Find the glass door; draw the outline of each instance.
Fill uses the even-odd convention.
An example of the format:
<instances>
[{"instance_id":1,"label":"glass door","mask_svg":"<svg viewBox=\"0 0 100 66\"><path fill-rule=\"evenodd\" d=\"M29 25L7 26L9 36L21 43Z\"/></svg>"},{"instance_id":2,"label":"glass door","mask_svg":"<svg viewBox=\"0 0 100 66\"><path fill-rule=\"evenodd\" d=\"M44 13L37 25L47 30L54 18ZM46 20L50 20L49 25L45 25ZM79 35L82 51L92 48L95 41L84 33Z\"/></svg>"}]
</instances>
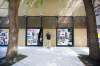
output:
<instances>
[{"instance_id":1,"label":"glass door","mask_svg":"<svg viewBox=\"0 0 100 66\"><path fill-rule=\"evenodd\" d=\"M73 45L72 38L72 28L60 28L62 29L57 29L57 46L72 46Z\"/></svg>"}]
</instances>

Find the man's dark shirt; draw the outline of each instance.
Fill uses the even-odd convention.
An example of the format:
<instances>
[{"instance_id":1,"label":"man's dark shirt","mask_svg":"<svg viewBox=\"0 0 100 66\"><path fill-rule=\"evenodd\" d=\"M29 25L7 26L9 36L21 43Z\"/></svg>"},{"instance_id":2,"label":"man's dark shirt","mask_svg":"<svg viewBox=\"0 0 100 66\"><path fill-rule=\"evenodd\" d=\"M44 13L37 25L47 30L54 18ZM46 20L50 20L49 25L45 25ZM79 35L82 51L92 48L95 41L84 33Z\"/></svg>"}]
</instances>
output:
<instances>
[{"instance_id":1,"label":"man's dark shirt","mask_svg":"<svg viewBox=\"0 0 100 66\"><path fill-rule=\"evenodd\" d=\"M49 41L51 39L51 35L48 33L47 32L46 36Z\"/></svg>"}]
</instances>

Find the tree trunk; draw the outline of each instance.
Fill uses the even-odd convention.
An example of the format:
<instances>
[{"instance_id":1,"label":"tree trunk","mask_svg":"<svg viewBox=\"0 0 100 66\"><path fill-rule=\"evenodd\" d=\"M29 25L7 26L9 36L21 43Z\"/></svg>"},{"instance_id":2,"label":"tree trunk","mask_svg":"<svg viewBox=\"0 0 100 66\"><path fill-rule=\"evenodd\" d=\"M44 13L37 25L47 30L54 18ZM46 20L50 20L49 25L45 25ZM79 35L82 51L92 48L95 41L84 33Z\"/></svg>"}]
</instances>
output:
<instances>
[{"instance_id":1,"label":"tree trunk","mask_svg":"<svg viewBox=\"0 0 100 66\"><path fill-rule=\"evenodd\" d=\"M95 16L94 9L92 2L92 0L83 0L84 2L85 7L86 11L87 21L87 27L88 25L87 32L88 32L87 35L88 33L87 37L89 41L89 56L94 59L96 60L100 60L100 52L98 39L97 32L96 28L97 30L96 24L96 20Z\"/></svg>"},{"instance_id":2,"label":"tree trunk","mask_svg":"<svg viewBox=\"0 0 100 66\"><path fill-rule=\"evenodd\" d=\"M20 2L20 0L8 0L9 2L9 14L8 12L9 16L9 42L7 50L7 55L6 53L7 59L7 61L11 62L9 61L12 60L13 60L13 57L14 59L17 54L17 51L18 39L19 26L17 25L19 24L18 21L18 10Z\"/></svg>"}]
</instances>

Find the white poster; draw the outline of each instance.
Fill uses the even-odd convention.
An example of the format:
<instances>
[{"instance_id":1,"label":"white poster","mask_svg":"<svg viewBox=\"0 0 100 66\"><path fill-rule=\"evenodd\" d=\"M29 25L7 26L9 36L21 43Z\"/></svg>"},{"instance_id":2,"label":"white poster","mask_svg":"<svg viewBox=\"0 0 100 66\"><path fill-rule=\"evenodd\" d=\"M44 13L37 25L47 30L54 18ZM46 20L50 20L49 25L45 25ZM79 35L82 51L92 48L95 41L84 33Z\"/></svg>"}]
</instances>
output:
<instances>
[{"instance_id":1,"label":"white poster","mask_svg":"<svg viewBox=\"0 0 100 66\"><path fill-rule=\"evenodd\" d=\"M38 43L38 36L40 29L28 29L27 32L27 45L37 45Z\"/></svg>"}]
</instances>

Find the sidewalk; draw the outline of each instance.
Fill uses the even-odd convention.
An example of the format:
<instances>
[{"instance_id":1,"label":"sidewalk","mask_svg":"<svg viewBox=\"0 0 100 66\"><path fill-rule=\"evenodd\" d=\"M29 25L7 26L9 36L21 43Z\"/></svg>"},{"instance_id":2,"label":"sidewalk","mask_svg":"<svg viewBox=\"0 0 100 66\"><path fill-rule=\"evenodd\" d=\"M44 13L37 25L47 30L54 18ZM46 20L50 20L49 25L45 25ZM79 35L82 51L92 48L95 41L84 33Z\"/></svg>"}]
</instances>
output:
<instances>
[{"instance_id":1,"label":"sidewalk","mask_svg":"<svg viewBox=\"0 0 100 66\"><path fill-rule=\"evenodd\" d=\"M78 56L77 58L78 54L83 54L88 55L88 48L84 48L72 47L57 47L49 49L48 48L38 47L21 47L23 48L19 48L18 51L20 53L29 56L24 59L18 62L11 66L85 66L78 58Z\"/></svg>"}]
</instances>

